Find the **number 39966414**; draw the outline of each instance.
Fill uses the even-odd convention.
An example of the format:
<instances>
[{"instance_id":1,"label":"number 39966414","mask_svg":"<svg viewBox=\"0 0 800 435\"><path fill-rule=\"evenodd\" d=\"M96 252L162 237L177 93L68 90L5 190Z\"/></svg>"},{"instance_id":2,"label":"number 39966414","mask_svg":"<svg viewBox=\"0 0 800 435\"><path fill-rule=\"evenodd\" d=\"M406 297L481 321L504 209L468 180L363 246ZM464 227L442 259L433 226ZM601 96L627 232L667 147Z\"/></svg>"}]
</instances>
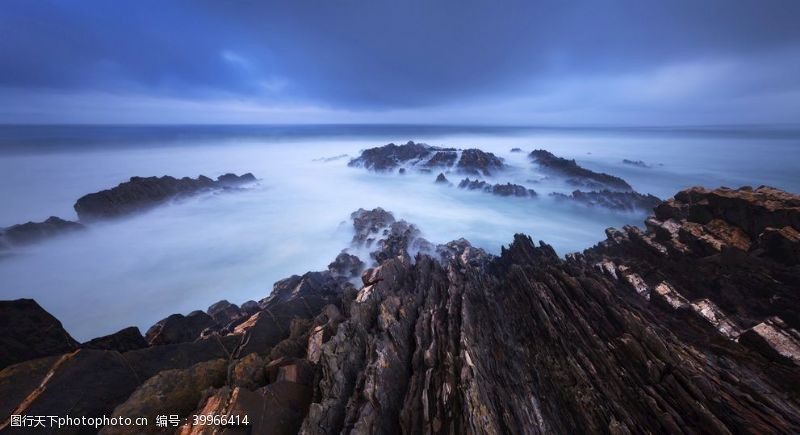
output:
<instances>
[{"instance_id":1,"label":"number 39966414","mask_svg":"<svg viewBox=\"0 0 800 435\"><path fill-rule=\"evenodd\" d=\"M192 415L192 425L195 426L211 425L220 426L229 426L248 425L248 415L228 415L208 414Z\"/></svg>"}]
</instances>

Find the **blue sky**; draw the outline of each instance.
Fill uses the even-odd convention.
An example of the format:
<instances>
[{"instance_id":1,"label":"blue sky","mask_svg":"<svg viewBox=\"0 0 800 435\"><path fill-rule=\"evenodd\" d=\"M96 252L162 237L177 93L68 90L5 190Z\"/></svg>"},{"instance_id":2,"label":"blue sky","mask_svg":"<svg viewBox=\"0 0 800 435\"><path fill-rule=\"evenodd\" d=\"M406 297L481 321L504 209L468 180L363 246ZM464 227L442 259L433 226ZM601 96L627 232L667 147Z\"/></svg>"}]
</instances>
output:
<instances>
[{"instance_id":1,"label":"blue sky","mask_svg":"<svg viewBox=\"0 0 800 435\"><path fill-rule=\"evenodd\" d=\"M239 1L54 1L4 0L0 16L0 123L315 123L338 122L576 125L664 125L761 123L796 123L800 116L800 4L797 0L609 1L324 1L251 2Z\"/></svg>"}]
</instances>

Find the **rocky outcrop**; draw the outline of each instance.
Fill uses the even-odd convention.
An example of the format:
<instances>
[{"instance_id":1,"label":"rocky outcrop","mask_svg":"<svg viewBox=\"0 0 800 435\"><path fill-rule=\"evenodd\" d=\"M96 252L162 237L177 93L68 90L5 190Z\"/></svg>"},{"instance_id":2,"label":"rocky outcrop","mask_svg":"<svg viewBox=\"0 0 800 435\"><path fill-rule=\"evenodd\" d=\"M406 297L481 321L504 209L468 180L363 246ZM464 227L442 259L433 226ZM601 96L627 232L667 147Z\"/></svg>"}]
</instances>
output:
<instances>
[{"instance_id":1,"label":"rocky outcrop","mask_svg":"<svg viewBox=\"0 0 800 435\"><path fill-rule=\"evenodd\" d=\"M533 190L520 185L510 183L502 184L491 184L481 180L465 178L459 182L458 187L462 189L473 190L481 190L485 192L500 196L509 197L507 196L522 197L536 197L537 193Z\"/></svg>"},{"instance_id":2,"label":"rocky outcrop","mask_svg":"<svg viewBox=\"0 0 800 435\"><path fill-rule=\"evenodd\" d=\"M765 245L774 229L798 230L798 196L763 187L756 189L689 189L664 202L646 222L647 230L630 227L607 230L607 240L583 252L560 258L551 246L520 234L495 257L461 239L416 253L408 241L419 240L416 228L381 209L354 212L354 243L378 253L357 286L330 271L312 272L277 282L270 296L259 302L259 310L230 331L220 331L196 340L125 352L82 349L64 355L26 361L0 370L0 410L5 415L100 415L113 412L130 416L150 415L155 408L169 409L182 419L194 414L248 415L247 424L193 425L191 418L174 430L181 434L234 433L681 433L797 433L800 429L800 316L800 270L775 258L778 253ZM4 419L0 428L15 433Z\"/></svg>"},{"instance_id":3,"label":"rocky outcrop","mask_svg":"<svg viewBox=\"0 0 800 435\"><path fill-rule=\"evenodd\" d=\"M574 159L570 160L559 157L545 150L534 150L529 155L530 159L544 169L567 178L567 182L578 187L588 188L594 190L605 189L628 191L633 189L626 181L618 177L608 174L595 172L582 167L576 163Z\"/></svg>"},{"instance_id":4,"label":"rocky outcrop","mask_svg":"<svg viewBox=\"0 0 800 435\"><path fill-rule=\"evenodd\" d=\"M348 279L359 276L365 266L364 262L359 257L342 251L328 266L328 271L335 277L342 277Z\"/></svg>"},{"instance_id":5,"label":"rocky outcrop","mask_svg":"<svg viewBox=\"0 0 800 435\"><path fill-rule=\"evenodd\" d=\"M131 177L129 181L120 184L113 188L85 195L77 200L73 207L82 223L100 219L113 218L144 210L174 198L190 195L206 190L231 188L256 181L255 177L249 173L239 176L229 173L218 177L216 181L202 175L195 179L187 177L179 179L170 176L156 177Z\"/></svg>"},{"instance_id":6,"label":"rocky outcrop","mask_svg":"<svg viewBox=\"0 0 800 435\"><path fill-rule=\"evenodd\" d=\"M502 160L491 153L485 152L479 149L466 149L461 154L457 167L462 173L487 176L498 170L501 170L504 166Z\"/></svg>"},{"instance_id":7,"label":"rocky outcrop","mask_svg":"<svg viewBox=\"0 0 800 435\"><path fill-rule=\"evenodd\" d=\"M113 334L93 339L81 345L81 347L87 349L110 350L114 350L122 352L144 348L148 346L148 343L142 335L138 327L127 327Z\"/></svg>"},{"instance_id":8,"label":"rocky outcrop","mask_svg":"<svg viewBox=\"0 0 800 435\"><path fill-rule=\"evenodd\" d=\"M489 175L505 167L503 160L491 153L477 149L469 149L461 150L453 148L441 148L411 141L401 146L392 143L379 147L367 149L361 152L360 156L350 161L348 165L352 167L362 167L372 170L382 172L399 170L403 174L406 168L415 168L427 172L435 168L451 169L460 173L479 175Z\"/></svg>"},{"instance_id":9,"label":"rocky outcrop","mask_svg":"<svg viewBox=\"0 0 800 435\"><path fill-rule=\"evenodd\" d=\"M444 174L445 173L439 173L439 174L435 180L435 183L442 184L450 184L449 180L448 180Z\"/></svg>"},{"instance_id":10,"label":"rocky outcrop","mask_svg":"<svg viewBox=\"0 0 800 435\"><path fill-rule=\"evenodd\" d=\"M42 222L29 222L0 229L0 249L16 246L22 246L38 242L44 239L84 229L83 225L79 223L65 220L54 216L52 216Z\"/></svg>"},{"instance_id":11,"label":"rocky outcrop","mask_svg":"<svg viewBox=\"0 0 800 435\"><path fill-rule=\"evenodd\" d=\"M47 312L32 299L19 299L11 301L0 301L0 369L18 362L45 356L61 354L72 351L78 348L78 344L63 327L61 322Z\"/></svg>"},{"instance_id":12,"label":"rocky outcrop","mask_svg":"<svg viewBox=\"0 0 800 435\"><path fill-rule=\"evenodd\" d=\"M661 203L661 200L653 195L648 194L646 195L631 191L622 192L606 190L586 192L578 190L574 190L569 196L561 193L551 193L552 196L558 199L571 201L592 207L601 207L619 211L633 211L642 210L649 211Z\"/></svg>"},{"instance_id":13,"label":"rocky outcrop","mask_svg":"<svg viewBox=\"0 0 800 435\"><path fill-rule=\"evenodd\" d=\"M197 310L185 316L181 314L173 314L158 322L148 329L144 337L150 345L158 345L173 344L196 340L205 329L219 326L212 317L204 312Z\"/></svg>"}]
</instances>

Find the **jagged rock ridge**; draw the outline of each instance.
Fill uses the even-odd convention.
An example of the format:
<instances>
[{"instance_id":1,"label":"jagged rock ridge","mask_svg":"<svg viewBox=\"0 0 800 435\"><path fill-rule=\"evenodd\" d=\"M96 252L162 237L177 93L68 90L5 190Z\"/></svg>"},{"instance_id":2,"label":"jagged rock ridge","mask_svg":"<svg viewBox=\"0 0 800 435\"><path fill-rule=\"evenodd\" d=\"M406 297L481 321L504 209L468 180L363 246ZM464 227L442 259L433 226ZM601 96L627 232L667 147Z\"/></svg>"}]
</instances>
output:
<instances>
[{"instance_id":1,"label":"jagged rock ridge","mask_svg":"<svg viewBox=\"0 0 800 435\"><path fill-rule=\"evenodd\" d=\"M354 212L354 243L380 250L358 287L329 271L306 273L276 283L272 295L259 303L257 310L228 332L220 330L190 342L160 345L127 352L80 350L69 355L22 362L0 371L0 410L59 415L71 403L70 414L107 412L125 416L150 415L157 409L170 409L182 416L200 413L249 414L248 428L182 425L178 433L473 433L794 433L800 432L800 365L797 340L800 272L786 252L797 252L800 197L763 186L757 189L690 189L659 205L645 232L634 227L609 230L606 242L561 260L550 246L520 234L496 257L459 240L411 255L408 251L420 233L395 218L383 209ZM130 428L106 427L102 433L132 433ZM185 397L198 399L193 411ZM71 391L83 392L77 403Z\"/></svg>"},{"instance_id":2,"label":"jagged rock ridge","mask_svg":"<svg viewBox=\"0 0 800 435\"><path fill-rule=\"evenodd\" d=\"M173 198L193 194L204 190L229 188L256 181L255 177L250 173L239 176L230 173L219 176L216 181L202 175L195 179L187 177L179 179L170 176L154 177L131 177L128 182L121 183L116 187L98 192L85 195L76 201L74 208L81 221L88 221L118 217L137 211L143 210Z\"/></svg>"},{"instance_id":3,"label":"jagged rock ridge","mask_svg":"<svg viewBox=\"0 0 800 435\"><path fill-rule=\"evenodd\" d=\"M651 210L661 203L661 199L650 194L645 195L637 192L629 191L621 192L604 189L603 190L586 192L578 190L573 191L570 195L555 192L550 195L558 199L573 201L591 207L602 207L614 210L622 211Z\"/></svg>"},{"instance_id":4,"label":"jagged rock ridge","mask_svg":"<svg viewBox=\"0 0 800 435\"><path fill-rule=\"evenodd\" d=\"M52 216L41 222L30 222L14 225L6 228L0 229L0 250L7 249L16 246L22 246L38 242L44 239L84 229L83 225L79 223L65 220L54 216Z\"/></svg>"},{"instance_id":5,"label":"jagged rock ridge","mask_svg":"<svg viewBox=\"0 0 800 435\"><path fill-rule=\"evenodd\" d=\"M429 171L435 168L450 169L459 172L474 175L489 175L504 168L505 166L502 159L489 152L474 148L461 150L453 148L441 148L411 141L400 146L392 143L379 147L363 150L359 157L352 159L347 165L354 167L362 167L376 171L392 171L400 169L404 172L405 168L416 168L423 171Z\"/></svg>"},{"instance_id":6,"label":"jagged rock ridge","mask_svg":"<svg viewBox=\"0 0 800 435\"><path fill-rule=\"evenodd\" d=\"M589 170L578 165L575 160L570 160L556 156L545 150L538 149L533 151L529 154L529 158L543 168L558 174L568 177L567 181L575 186L589 188L595 190L604 188L618 190L629 191L634 189L626 181L618 177L604 173L600 173Z\"/></svg>"},{"instance_id":7,"label":"jagged rock ridge","mask_svg":"<svg viewBox=\"0 0 800 435\"><path fill-rule=\"evenodd\" d=\"M510 183L502 184L492 184L478 179L472 180L465 178L459 182L458 187L462 189L473 190L481 190L498 196L502 196L506 197L510 196L519 197L536 197L537 193L533 190L520 185Z\"/></svg>"}]
</instances>

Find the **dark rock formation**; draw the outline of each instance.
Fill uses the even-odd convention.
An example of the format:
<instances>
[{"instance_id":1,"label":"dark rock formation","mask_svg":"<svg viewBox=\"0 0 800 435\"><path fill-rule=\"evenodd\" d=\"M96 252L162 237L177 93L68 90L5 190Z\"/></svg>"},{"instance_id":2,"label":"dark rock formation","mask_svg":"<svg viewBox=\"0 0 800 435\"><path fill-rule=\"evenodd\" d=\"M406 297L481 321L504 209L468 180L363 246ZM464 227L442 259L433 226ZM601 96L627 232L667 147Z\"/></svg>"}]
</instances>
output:
<instances>
[{"instance_id":1,"label":"dark rock formation","mask_svg":"<svg viewBox=\"0 0 800 435\"><path fill-rule=\"evenodd\" d=\"M594 172L578 165L574 160L570 160L558 157L545 150L534 150L528 155L531 159L545 169L563 176L568 177L569 183L583 188L598 189L604 186L610 189L627 191L633 189L626 181L618 177L603 173Z\"/></svg>"},{"instance_id":2,"label":"dark rock formation","mask_svg":"<svg viewBox=\"0 0 800 435\"><path fill-rule=\"evenodd\" d=\"M620 211L631 211L642 210L649 211L661 203L661 199L649 194L646 195L631 191L622 192L606 190L586 192L575 190L571 195L567 195L560 193L551 193L551 196L565 200L570 200L587 206L596 207L602 207Z\"/></svg>"},{"instance_id":3,"label":"dark rock formation","mask_svg":"<svg viewBox=\"0 0 800 435\"><path fill-rule=\"evenodd\" d=\"M241 176L226 174L221 176L215 181L202 175L195 179L187 177L179 179L170 176L156 177L133 177L127 182L122 183L113 188L85 195L77 200L74 207L81 221L89 221L122 216L134 212L144 210L174 198L194 194L203 190L229 188L256 181L255 177L248 173Z\"/></svg>"},{"instance_id":4,"label":"dark rock formation","mask_svg":"<svg viewBox=\"0 0 800 435\"><path fill-rule=\"evenodd\" d=\"M343 252L337 256L333 262L328 265L328 270L334 277L343 277L347 279L359 276L365 265L357 256Z\"/></svg>"},{"instance_id":5,"label":"dark rock formation","mask_svg":"<svg viewBox=\"0 0 800 435\"><path fill-rule=\"evenodd\" d=\"M159 407L183 418L193 414L248 415L247 426L192 426L191 418L178 429L180 434L233 433L633 433L800 433L800 292L800 269L774 258L786 247L771 240L778 229L792 237L800 222L800 197L764 187L757 189L689 189L658 206L645 231L632 227L607 230L608 239L582 253L559 258L550 246L520 234L495 257L461 239L412 256L407 243L385 244L395 217L381 209L353 213L359 221L355 242L371 244L383 254L363 275L360 289L330 272L313 272L279 281L257 311L231 331L198 340L125 352L88 350L23 362L0 370L0 419L10 414L95 416L112 413L133 417L150 415ZM407 222L400 234L413 241ZM0 430L17 433L4 419Z\"/></svg>"},{"instance_id":6,"label":"dark rock formation","mask_svg":"<svg viewBox=\"0 0 800 435\"><path fill-rule=\"evenodd\" d=\"M240 176L238 176L232 173L227 173L218 177L217 178L217 184L221 186L238 186L244 184L256 182L257 180L252 173L246 173Z\"/></svg>"},{"instance_id":7,"label":"dark rock formation","mask_svg":"<svg viewBox=\"0 0 800 435\"><path fill-rule=\"evenodd\" d=\"M435 183L444 184L450 184L449 180L448 180L444 174L445 173L439 173L435 181Z\"/></svg>"},{"instance_id":8,"label":"dark rock formation","mask_svg":"<svg viewBox=\"0 0 800 435\"><path fill-rule=\"evenodd\" d=\"M236 319L242 315L242 312L238 306L226 300L223 300L211 305L206 312L218 325L225 325Z\"/></svg>"},{"instance_id":9,"label":"dark rock formation","mask_svg":"<svg viewBox=\"0 0 800 435\"><path fill-rule=\"evenodd\" d=\"M372 148L362 151L360 156L350 161L348 165L352 167L362 167L376 171L393 171L398 168L404 170L408 167L416 167L419 171L427 172L434 168L452 168L462 173L480 175L489 175L493 172L504 168L503 160L491 153L476 149L467 149L462 151L452 148L441 148L410 141L404 145L396 145L392 143L379 147Z\"/></svg>"},{"instance_id":10,"label":"dark rock formation","mask_svg":"<svg viewBox=\"0 0 800 435\"><path fill-rule=\"evenodd\" d=\"M424 163L424 166L429 168L446 167L452 167L458 157L458 153L454 150L445 150L443 151L436 151L433 155L428 161Z\"/></svg>"},{"instance_id":11,"label":"dark rock formation","mask_svg":"<svg viewBox=\"0 0 800 435\"><path fill-rule=\"evenodd\" d=\"M59 321L31 299L19 299L11 301L0 301L0 369L17 362L45 356L70 352L78 348L78 344L64 329Z\"/></svg>"},{"instance_id":12,"label":"dark rock formation","mask_svg":"<svg viewBox=\"0 0 800 435\"><path fill-rule=\"evenodd\" d=\"M637 160L623 159L622 162L624 164L644 168L651 168L651 166L647 164L643 161L641 160Z\"/></svg>"},{"instance_id":13,"label":"dark rock formation","mask_svg":"<svg viewBox=\"0 0 800 435\"><path fill-rule=\"evenodd\" d=\"M148 346L148 342L146 341L137 327L127 327L113 334L93 339L81 345L81 347L87 349L110 350L114 350L122 352L144 348Z\"/></svg>"},{"instance_id":14,"label":"dark rock formation","mask_svg":"<svg viewBox=\"0 0 800 435\"><path fill-rule=\"evenodd\" d=\"M195 311L186 316L179 314L174 314L167 317L149 328L145 335L147 342L152 345L159 345L180 343L197 339L206 328L218 326L217 322L210 316L204 312L200 311Z\"/></svg>"},{"instance_id":15,"label":"dark rock formation","mask_svg":"<svg viewBox=\"0 0 800 435\"><path fill-rule=\"evenodd\" d=\"M75 222L65 220L52 216L42 222L28 222L24 224L18 224L6 228L0 229L0 250L5 245L6 247L27 245L47 238L80 230L84 228L82 224Z\"/></svg>"},{"instance_id":16,"label":"dark rock formation","mask_svg":"<svg viewBox=\"0 0 800 435\"><path fill-rule=\"evenodd\" d=\"M377 171L387 171L396 169L403 164L412 161L418 161L430 155L433 148L425 144L418 144L410 141L404 145L396 145L392 143L379 147L372 148L362 151L360 156L350 161L348 165L352 167L358 166Z\"/></svg>"},{"instance_id":17,"label":"dark rock formation","mask_svg":"<svg viewBox=\"0 0 800 435\"><path fill-rule=\"evenodd\" d=\"M462 172L475 175L490 175L495 171L502 169L504 165L501 159L493 154L477 149L467 149L462 151L461 157L457 164L457 168Z\"/></svg>"},{"instance_id":18,"label":"dark rock formation","mask_svg":"<svg viewBox=\"0 0 800 435\"><path fill-rule=\"evenodd\" d=\"M511 148L510 152L514 153L518 153L522 152L522 149L517 147L513 147L515 148Z\"/></svg>"},{"instance_id":19,"label":"dark rock formation","mask_svg":"<svg viewBox=\"0 0 800 435\"><path fill-rule=\"evenodd\" d=\"M459 188L471 190L481 190L495 195L502 196L529 197L536 197L537 193L532 189L528 189L523 186L511 183L501 184L494 184L494 185L478 179L472 180L465 178L458 185Z\"/></svg>"}]
</instances>

